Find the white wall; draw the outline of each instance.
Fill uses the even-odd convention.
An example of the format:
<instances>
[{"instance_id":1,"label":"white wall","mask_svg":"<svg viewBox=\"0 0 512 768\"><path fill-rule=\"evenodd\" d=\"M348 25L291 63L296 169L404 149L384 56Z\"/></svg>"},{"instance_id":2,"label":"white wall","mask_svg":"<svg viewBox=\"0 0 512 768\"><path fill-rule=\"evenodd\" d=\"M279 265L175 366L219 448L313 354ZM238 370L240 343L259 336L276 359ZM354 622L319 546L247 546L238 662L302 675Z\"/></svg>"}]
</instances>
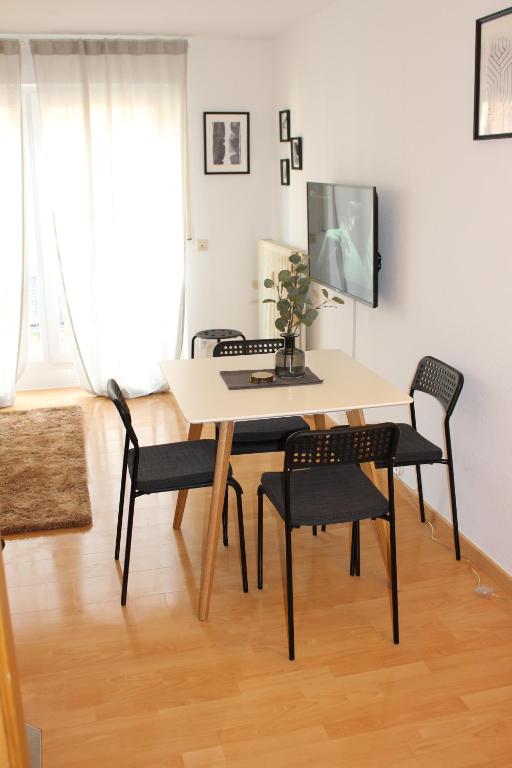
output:
<instances>
[{"instance_id":1,"label":"white wall","mask_svg":"<svg viewBox=\"0 0 512 768\"><path fill-rule=\"evenodd\" d=\"M274 41L274 110L291 108L292 135L303 136L304 171L291 171L292 183L289 188L275 186L278 211L277 238L306 247L306 181L332 181L377 185L380 205L380 247L383 265L380 278L380 304L377 310L357 305L356 357L388 379L407 389L418 359L428 353L450 362L465 374L465 386L452 422L460 526L463 533L508 571L512 572L512 516L511 511L512 447L507 430L512 426L510 312L512 304L512 265L510 215L512 192L512 139L473 142L472 127L475 19L496 10L495 0L467 0L455 3L435 0L426 5L408 0L341 0ZM335 315L325 313L318 322L313 339L315 346L337 346L351 352L352 310L350 302ZM447 479L443 467L424 469L427 501L449 517ZM438 407L429 407L419 425L437 440L442 440ZM286 146L276 142L276 155L285 156ZM398 416L390 411L373 418Z\"/></svg>"},{"instance_id":2,"label":"white wall","mask_svg":"<svg viewBox=\"0 0 512 768\"><path fill-rule=\"evenodd\" d=\"M272 104L272 44L267 41L244 41L192 38L190 42L188 71L191 202L193 237L187 248L187 322L190 336L197 330L215 327L236 328L251 336L257 331L256 257L256 241L270 235L272 206L270 177L273 161ZM224 111L250 111L250 141L251 173L246 175L205 175L203 165L203 111ZM208 239L209 252L198 252L196 239Z\"/></svg>"}]
</instances>

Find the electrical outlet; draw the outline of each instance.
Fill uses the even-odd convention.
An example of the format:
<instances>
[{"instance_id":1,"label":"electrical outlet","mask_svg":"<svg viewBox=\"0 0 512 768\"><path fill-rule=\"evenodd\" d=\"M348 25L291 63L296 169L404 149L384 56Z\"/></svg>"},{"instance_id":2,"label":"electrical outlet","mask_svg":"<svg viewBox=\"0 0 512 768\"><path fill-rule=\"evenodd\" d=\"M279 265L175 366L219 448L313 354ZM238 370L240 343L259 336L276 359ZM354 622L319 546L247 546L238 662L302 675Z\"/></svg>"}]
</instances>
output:
<instances>
[{"instance_id":1,"label":"electrical outlet","mask_svg":"<svg viewBox=\"0 0 512 768\"><path fill-rule=\"evenodd\" d=\"M197 241L197 250L200 251L208 251L208 240L204 239L200 239L198 240Z\"/></svg>"}]
</instances>

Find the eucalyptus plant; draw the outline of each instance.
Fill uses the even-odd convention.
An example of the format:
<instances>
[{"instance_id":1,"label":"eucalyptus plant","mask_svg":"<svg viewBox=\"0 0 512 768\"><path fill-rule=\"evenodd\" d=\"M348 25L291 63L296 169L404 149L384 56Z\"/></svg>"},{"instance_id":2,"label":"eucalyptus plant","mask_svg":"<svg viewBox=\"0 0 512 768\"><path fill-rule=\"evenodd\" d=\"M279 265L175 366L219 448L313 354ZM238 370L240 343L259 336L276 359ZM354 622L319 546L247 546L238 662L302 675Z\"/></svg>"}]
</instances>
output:
<instances>
[{"instance_id":1,"label":"eucalyptus plant","mask_svg":"<svg viewBox=\"0 0 512 768\"><path fill-rule=\"evenodd\" d=\"M271 277L264 280L264 287L276 290L277 298L273 299L269 298L263 300L263 303L275 303L279 314L275 322L276 327L281 333L293 334L301 324L310 327L318 315L319 310L326 307L330 307L345 303L342 299L334 295L330 296L326 289L322 288L323 300L314 306L309 294L311 282L308 273L308 267L309 257L303 252L294 252L289 256L290 268L281 270L278 274L276 283Z\"/></svg>"}]
</instances>

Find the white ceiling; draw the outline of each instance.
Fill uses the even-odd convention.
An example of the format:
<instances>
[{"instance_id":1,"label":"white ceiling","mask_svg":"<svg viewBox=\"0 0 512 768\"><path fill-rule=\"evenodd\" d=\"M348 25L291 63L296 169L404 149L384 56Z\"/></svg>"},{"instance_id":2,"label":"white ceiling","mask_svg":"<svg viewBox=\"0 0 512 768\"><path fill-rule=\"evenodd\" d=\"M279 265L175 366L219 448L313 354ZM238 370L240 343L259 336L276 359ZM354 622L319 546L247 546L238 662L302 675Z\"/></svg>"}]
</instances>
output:
<instances>
[{"instance_id":1,"label":"white ceiling","mask_svg":"<svg viewBox=\"0 0 512 768\"><path fill-rule=\"evenodd\" d=\"M239 38L271 38L283 32L300 20L330 4L333 0L58 0L0 0L0 33L88 34L113 34L203 36Z\"/></svg>"}]
</instances>

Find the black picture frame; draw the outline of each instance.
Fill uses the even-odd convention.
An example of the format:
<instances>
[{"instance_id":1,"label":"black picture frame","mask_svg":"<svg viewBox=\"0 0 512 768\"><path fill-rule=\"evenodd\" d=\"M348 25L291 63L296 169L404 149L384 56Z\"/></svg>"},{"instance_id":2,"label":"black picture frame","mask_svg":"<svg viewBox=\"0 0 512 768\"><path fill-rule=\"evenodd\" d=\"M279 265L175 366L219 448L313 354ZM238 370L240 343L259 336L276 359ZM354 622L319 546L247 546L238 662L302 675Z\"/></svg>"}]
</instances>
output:
<instances>
[{"instance_id":1,"label":"black picture frame","mask_svg":"<svg viewBox=\"0 0 512 768\"><path fill-rule=\"evenodd\" d=\"M303 166L303 160L302 137L294 137L290 139L291 163L291 168L295 170L302 170Z\"/></svg>"},{"instance_id":2,"label":"black picture frame","mask_svg":"<svg viewBox=\"0 0 512 768\"><path fill-rule=\"evenodd\" d=\"M205 174L250 174L250 113L245 111L237 112L203 112L204 171Z\"/></svg>"},{"instance_id":3,"label":"black picture frame","mask_svg":"<svg viewBox=\"0 0 512 768\"><path fill-rule=\"evenodd\" d=\"M291 133L290 110L288 109L279 111L279 128L280 142L286 142L290 140Z\"/></svg>"},{"instance_id":4,"label":"black picture frame","mask_svg":"<svg viewBox=\"0 0 512 768\"><path fill-rule=\"evenodd\" d=\"M290 163L289 159L280 159L280 169L281 185L286 186L290 186Z\"/></svg>"},{"instance_id":5,"label":"black picture frame","mask_svg":"<svg viewBox=\"0 0 512 768\"><path fill-rule=\"evenodd\" d=\"M476 20L475 53L475 78L473 136L474 140L480 140L500 138L512 138L512 7L511 7Z\"/></svg>"}]
</instances>

